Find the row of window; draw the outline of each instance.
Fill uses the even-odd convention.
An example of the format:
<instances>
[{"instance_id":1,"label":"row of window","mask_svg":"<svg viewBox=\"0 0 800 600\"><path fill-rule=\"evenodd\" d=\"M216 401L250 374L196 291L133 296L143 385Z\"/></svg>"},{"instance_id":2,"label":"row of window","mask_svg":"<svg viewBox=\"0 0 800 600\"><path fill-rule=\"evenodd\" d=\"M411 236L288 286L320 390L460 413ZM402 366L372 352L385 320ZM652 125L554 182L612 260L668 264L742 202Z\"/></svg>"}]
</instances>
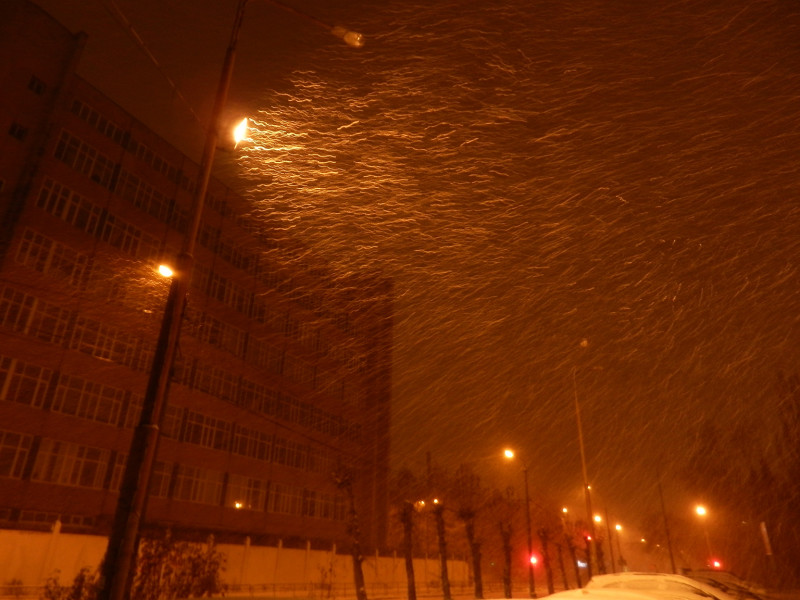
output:
<instances>
[{"instance_id":1,"label":"row of window","mask_svg":"<svg viewBox=\"0 0 800 600\"><path fill-rule=\"evenodd\" d=\"M0 401L14 402L115 426L131 428L139 421L142 405L142 397L127 391L72 375L58 374L52 370L5 356L0 356ZM332 473L339 464L330 453L323 449L268 433L229 421L219 419L181 407L167 406L161 433L167 437L221 451L228 451L267 462L273 462L301 470L322 473ZM282 413L287 419L300 417L291 411L290 404L286 399L281 403L276 402L281 396L275 393L276 405L272 407L272 413Z\"/></svg>"},{"instance_id":2,"label":"row of window","mask_svg":"<svg viewBox=\"0 0 800 600\"><path fill-rule=\"evenodd\" d=\"M181 168L175 165L145 144L133 138L130 132L123 129L118 125L78 98L72 100L70 110L74 115L133 155L182 189L190 193L194 193L195 187L195 182L185 174ZM224 217L232 217L232 212L225 201L208 192L205 203Z\"/></svg>"},{"instance_id":3,"label":"row of window","mask_svg":"<svg viewBox=\"0 0 800 600\"><path fill-rule=\"evenodd\" d=\"M91 146L68 132L62 132L56 151L57 158L112 191L127 199L148 213L184 233L187 225L186 211L176 206L174 202L147 184L142 184L138 177L125 171ZM204 224L199 235L199 242L227 262L260 279L265 275L268 280L279 279L292 299L309 310L318 311L323 309L324 301L320 294L311 294L293 289L292 282L273 270L266 274L258 273L263 266L257 254L243 249L236 244L224 239L219 229ZM145 145L132 139L128 131L124 131L93 108L80 100L74 98L71 112L150 166L190 193L194 191L194 185L179 168L171 164ZM224 200L207 193L205 203L226 218L234 218L233 212ZM351 325L345 313L339 313L335 319L336 325L349 333ZM313 280L319 281L320 273L300 260ZM261 239L260 244L273 248L277 247L273 240ZM272 288L277 287L265 280L265 284Z\"/></svg>"},{"instance_id":4,"label":"row of window","mask_svg":"<svg viewBox=\"0 0 800 600\"><path fill-rule=\"evenodd\" d=\"M175 463L157 462L154 467L150 492L151 496L246 510L263 511L328 519L343 520L346 515L344 497L247 476ZM0 476L66 486L101 490L105 489L119 491L126 458L123 454L95 447L13 432L0 430Z\"/></svg>"},{"instance_id":5,"label":"row of window","mask_svg":"<svg viewBox=\"0 0 800 600\"><path fill-rule=\"evenodd\" d=\"M121 169L115 192L122 198L128 201L145 213L183 233L188 229L189 217L188 211L179 206L174 200L167 197L151 185L125 169Z\"/></svg>"},{"instance_id":6,"label":"row of window","mask_svg":"<svg viewBox=\"0 0 800 600\"><path fill-rule=\"evenodd\" d=\"M26 126L15 121L12 121L9 126L8 132L11 136L19 141L24 141L29 133L29 127ZM42 95L47 91L47 87L45 83L36 77L32 76L27 86L28 89L38 95Z\"/></svg>"},{"instance_id":7,"label":"row of window","mask_svg":"<svg viewBox=\"0 0 800 600\"><path fill-rule=\"evenodd\" d=\"M138 421L141 410L141 397L117 388L62 373L6 356L0 356L0 400L14 402L115 426L131 428Z\"/></svg>"},{"instance_id":8,"label":"row of window","mask_svg":"<svg viewBox=\"0 0 800 600\"><path fill-rule=\"evenodd\" d=\"M199 315L190 315L191 334L203 341L226 351L277 374L281 374L312 389L339 390L348 394L345 400L356 404L360 399L357 386L345 386L343 378L335 372L316 368L299 359L273 347L263 340L249 338L246 332L203 312ZM154 252L155 240L129 227L120 220L94 206L54 181L47 178L39 196L39 207L73 224L80 224L85 232L100 232L102 238L135 255L148 247L148 253ZM67 246L30 229L24 229L15 258L17 262L38 271L63 278L71 285L86 285L91 277L89 256L78 252ZM270 318L274 326L284 325L284 330L301 340L318 339L316 328L310 324L300 323L286 314L270 311L262 298L249 293L249 298L259 307L264 318ZM208 270L201 268L195 281L201 284L207 278L208 283L221 290L234 291L240 289ZM107 285L108 276L102 263L97 263L91 270L107 284L99 286L109 294L121 294L117 287ZM111 356L100 356L112 360Z\"/></svg>"},{"instance_id":9,"label":"row of window","mask_svg":"<svg viewBox=\"0 0 800 600\"><path fill-rule=\"evenodd\" d=\"M54 152L55 157L70 167L111 191L115 192L155 218L183 233L187 230L188 219L186 211L180 208L177 204L131 173L123 170L121 166L89 144L67 131L62 130ZM259 273L259 260L255 253L243 250L234 244L224 240L219 228L204 223L198 235L198 242L234 266L267 284L272 282L276 277L281 279L281 283L290 281L273 272ZM322 301L318 299L315 304L320 305Z\"/></svg>"},{"instance_id":10,"label":"row of window","mask_svg":"<svg viewBox=\"0 0 800 600\"><path fill-rule=\"evenodd\" d=\"M164 175L172 182L189 191L193 190L193 185L190 179L177 167L152 150L144 144L133 139L129 131L125 130L101 114L97 110L78 99L74 99L70 108L71 112L91 127L116 143L124 149L137 157L158 172Z\"/></svg>"},{"instance_id":11,"label":"row of window","mask_svg":"<svg viewBox=\"0 0 800 600\"><path fill-rule=\"evenodd\" d=\"M146 234L136 227L87 200L67 187L47 177L43 183L37 199L37 206L56 217L130 255L145 260L154 260L159 254L160 245L157 239ZM330 344L324 344L317 328L307 323L302 324L284 311L277 313L268 306L266 299L201 265L197 265L192 280L193 287L253 319L277 329L311 350L320 350L349 363L355 363L355 357L353 353ZM88 257L66 252L66 246L51 241L48 248L39 248L26 243L24 251L35 253L32 259L22 258L17 260L40 270L50 266L47 260L47 254L56 248L85 263ZM41 247L47 240L39 233L36 238ZM70 266L64 258L59 265L62 271ZM36 234L26 233L26 241ZM185 213L181 213L181 220L188 218ZM70 274L70 281L74 281L74 275Z\"/></svg>"},{"instance_id":12,"label":"row of window","mask_svg":"<svg viewBox=\"0 0 800 600\"><path fill-rule=\"evenodd\" d=\"M159 254L160 243L157 239L144 233L139 229L105 210L61 184L48 177L44 180L37 198L37 207L47 212L86 233L107 243L113 247L131 256L145 260L154 260Z\"/></svg>"},{"instance_id":13,"label":"row of window","mask_svg":"<svg viewBox=\"0 0 800 600\"><path fill-rule=\"evenodd\" d=\"M125 365L141 372L146 371L152 362L152 343L122 330L79 315L75 312L47 302L9 286L2 286L0 290L0 326L98 358ZM283 394L278 395L267 386L230 373L220 367L185 357L176 363L174 377L177 382L237 405L304 426L328 435L357 440L361 434L359 426L313 405L290 398Z\"/></svg>"}]
</instances>

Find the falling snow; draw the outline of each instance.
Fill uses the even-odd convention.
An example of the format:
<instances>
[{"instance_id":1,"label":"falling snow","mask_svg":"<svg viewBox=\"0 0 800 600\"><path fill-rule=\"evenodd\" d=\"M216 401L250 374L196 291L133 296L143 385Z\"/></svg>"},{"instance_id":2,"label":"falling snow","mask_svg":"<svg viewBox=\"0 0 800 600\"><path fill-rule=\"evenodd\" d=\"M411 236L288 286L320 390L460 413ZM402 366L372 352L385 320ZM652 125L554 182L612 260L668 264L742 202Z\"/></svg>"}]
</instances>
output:
<instances>
[{"instance_id":1,"label":"falling snow","mask_svg":"<svg viewBox=\"0 0 800 600\"><path fill-rule=\"evenodd\" d=\"M428 450L441 462L475 461L496 468L502 443L517 444L534 462L537 480L577 488L580 480L572 394L580 399L592 480L610 496L627 479L652 490L656 465L678 479L709 421L722 431L720 453L732 471L744 472L770 450L778 372L798 370L800 220L797 169L800 140L800 11L782 2L679 2L477 3L450 1L393 3L392 7L375 7L358 22L369 42L358 57L337 47L318 50L314 66L293 70L284 89L262 94L251 143L237 163L258 213L276 220L323 252L339 269L378 268L397 285L393 445L398 463L418 464Z\"/></svg>"},{"instance_id":2,"label":"falling snow","mask_svg":"<svg viewBox=\"0 0 800 600\"><path fill-rule=\"evenodd\" d=\"M469 460L507 485L513 474L501 468L500 447L512 443L527 457L536 488L554 494L579 493L580 471L574 409L576 395L581 405L590 479L608 501L637 503L653 492L657 466L675 493L712 427L720 432L713 460L738 477L764 457L775 458L779 372L797 373L800 356L800 199L797 192L800 137L800 8L782 0L668 0L664 2L406 0L381 2L296 3L330 21L339 20L364 33L368 44L357 51L303 28L293 37L291 20L253 2L243 34L231 106L249 111L254 127L248 143L220 161L226 178L252 200L253 212L279 234L301 238L342 273L373 269L394 280L396 295L392 445L395 465L423 466L426 451L448 466ZM198 54L216 47L221 60L230 7L207 7L222 41L208 42L212 27L193 11L190 26L168 39ZM182 74L189 87L217 66L197 61ZM146 40L149 25L128 5Z\"/></svg>"}]
</instances>

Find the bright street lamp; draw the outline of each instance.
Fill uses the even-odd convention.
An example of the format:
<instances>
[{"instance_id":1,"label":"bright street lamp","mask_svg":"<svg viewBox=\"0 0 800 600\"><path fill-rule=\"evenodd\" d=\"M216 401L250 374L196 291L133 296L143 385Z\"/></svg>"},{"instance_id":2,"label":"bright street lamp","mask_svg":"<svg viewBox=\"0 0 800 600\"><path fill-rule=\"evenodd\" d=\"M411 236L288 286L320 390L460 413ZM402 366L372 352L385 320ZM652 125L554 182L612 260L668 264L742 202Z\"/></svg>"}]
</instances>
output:
<instances>
[{"instance_id":1,"label":"bright street lamp","mask_svg":"<svg viewBox=\"0 0 800 600\"><path fill-rule=\"evenodd\" d=\"M139 423L134 431L123 476L111 531L98 582L97 600L123 600L127 595L140 525L145 509L149 484L155 461L159 432L165 410L170 377L176 354L186 298L194 265L194 252L198 237L210 175L221 127L222 116L230 86L239 34L248 0L238 0L234 21L219 80L211 116L211 122L207 132L190 212L190 220L176 261L144 398ZM275 0L268 1L323 26L351 46L360 47L364 43L361 35L341 27L332 27L304 13Z\"/></svg>"},{"instance_id":2,"label":"bright street lamp","mask_svg":"<svg viewBox=\"0 0 800 600\"><path fill-rule=\"evenodd\" d=\"M527 534L528 559L528 572L529 594L531 598L536 598L534 571L535 558L533 554L532 541L532 535L530 513L530 503L528 481L528 469L525 462L519 459L523 466L525 501L525 511ZM510 449L504 449L504 456L509 460L514 460L516 456L515 452Z\"/></svg>"},{"instance_id":3,"label":"bright street lamp","mask_svg":"<svg viewBox=\"0 0 800 600\"><path fill-rule=\"evenodd\" d=\"M700 517L702 524L704 535L706 541L708 556L708 563L711 564L713 555L711 547L706 518L708 513L706 507L702 505L696 505L695 510L696 514Z\"/></svg>"},{"instance_id":4,"label":"bright street lamp","mask_svg":"<svg viewBox=\"0 0 800 600\"><path fill-rule=\"evenodd\" d=\"M248 120L249 119L245 118L238 124L237 124L233 131L234 147L235 149L240 142L246 139Z\"/></svg>"},{"instance_id":5,"label":"bright street lamp","mask_svg":"<svg viewBox=\"0 0 800 600\"><path fill-rule=\"evenodd\" d=\"M614 529L615 529L616 538L618 555L619 559L619 566L621 571L626 571L626 564L622 554L621 547L620 534L623 528L620 524L616 524Z\"/></svg>"}]
</instances>

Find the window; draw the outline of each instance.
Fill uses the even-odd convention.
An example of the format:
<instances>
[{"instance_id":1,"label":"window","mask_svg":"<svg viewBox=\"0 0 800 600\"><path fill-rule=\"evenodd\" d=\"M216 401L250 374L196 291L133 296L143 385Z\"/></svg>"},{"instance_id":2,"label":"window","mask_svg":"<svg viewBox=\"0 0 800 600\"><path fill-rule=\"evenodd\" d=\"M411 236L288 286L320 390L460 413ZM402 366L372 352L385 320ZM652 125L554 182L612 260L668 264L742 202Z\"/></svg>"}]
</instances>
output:
<instances>
[{"instance_id":1,"label":"window","mask_svg":"<svg viewBox=\"0 0 800 600\"><path fill-rule=\"evenodd\" d=\"M8 357L0 357L0 399L29 405L38 408L43 406L45 396L53 371L35 365L23 363Z\"/></svg>"},{"instance_id":2,"label":"window","mask_svg":"<svg viewBox=\"0 0 800 600\"><path fill-rule=\"evenodd\" d=\"M42 95L46 92L47 86L44 82L35 76L31 76L27 88L38 95Z\"/></svg>"},{"instance_id":3,"label":"window","mask_svg":"<svg viewBox=\"0 0 800 600\"><path fill-rule=\"evenodd\" d=\"M107 450L44 438L41 442L34 466L32 476L33 480L73 486L101 489L109 458L110 452Z\"/></svg>"},{"instance_id":4,"label":"window","mask_svg":"<svg viewBox=\"0 0 800 600\"><path fill-rule=\"evenodd\" d=\"M0 325L16 331L26 332L36 304L36 299L22 292L5 286L0 294Z\"/></svg>"},{"instance_id":5,"label":"window","mask_svg":"<svg viewBox=\"0 0 800 600\"><path fill-rule=\"evenodd\" d=\"M316 502L316 516L320 518L335 520L344 520L346 515L344 497L323 493L317 493Z\"/></svg>"},{"instance_id":6,"label":"window","mask_svg":"<svg viewBox=\"0 0 800 600\"><path fill-rule=\"evenodd\" d=\"M89 260L88 256L84 255L33 230L25 229L15 259L19 263L27 266L42 273L51 273L64 277L70 285L78 285L86 275Z\"/></svg>"},{"instance_id":7,"label":"window","mask_svg":"<svg viewBox=\"0 0 800 600\"><path fill-rule=\"evenodd\" d=\"M266 507L269 485L267 481L230 473L226 493L225 506L232 508L259 511L263 511Z\"/></svg>"},{"instance_id":8,"label":"window","mask_svg":"<svg viewBox=\"0 0 800 600\"><path fill-rule=\"evenodd\" d=\"M29 435L5 431L0 431L0 477L5 477L20 478L31 446L32 437Z\"/></svg>"},{"instance_id":9,"label":"window","mask_svg":"<svg viewBox=\"0 0 800 600\"><path fill-rule=\"evenodd\" d=\"M10 126L8 131L11 136L20 141L23 141L26 137L28 133L28 128L24 127L16 122L12 122Z\"/></svg>"},{"instance_id":10,"label":"window","mask_svg":"<svg viewBox=\"0 0 800 600\"><path fill-rule=\"evenodd\" d=\"M119 453L114 457L112 476L109 489L113 491L119 491L121 486L127 459L127 454Z\"/></svg>"},{"instance_id":11,"label":"window","mask_svg":"<svg viewBox=\"0 0 800 600\"><path fill-rule=\"evenodd\" d=\"M232 423L220 420L198 413L189 410L187 414L186 424L183 437L183 441L219 450L228 450L231 435Z\"/></svg>"},{"instance_id":12,"label":"window","mask_svg":"<svg viewBox=\"0 0 800 600\"><path fill-rule=\"evenodd\" d=\"M264 368L274 373L280 374L282 371L283 355L283 351L262 339L251 338L247 348L246 357L247 361Z\"/></svg>"},{"instance_id":13,"label":"window","mask_svg":"<svg viewBox=\"0 0 800 600\"><path fill-rule=\"evenodd\" d=\"M43 183L37 201L37 207L92 235L98 235L102 214L101 209L64 186L48 178Z\"/></svg>"},{"instance_id":14,"label":"window","mask_svg":"<svg viewBox=\"0 0 800 600\"><path fill-rule=\"evenodd\" d=\"M142 339L94 320L78 317L75 323L70 348L98 358L126 365L137 370L142 371L147 369L152 359L152 353L149 348L145 348Z\"/></svg>"},{"instance_id":15,"label":"window","mask_svg":"<svg viewBox=\"0 0 800 600\"><path fill-rule=\"evenodd\" d=\"M33 336L45 341L59 344L63 343L67 336L72 315L72 311L50 304L39 301L32 317L30 324L28 333Z\"/></svg>"},{"instance_id":16,"label":"window","mask_svg":"<svg viewBox=\"0 0 800 600\"><path fill-rule=\"evenodd\" d=\"M94 148L68 132L63 130L55 150L55 157L77 171L87 176L92 180L106 188L111 189L115 168L115 164L107 157L99 152Z\"/></svg>"},{"instance_id":17,"label":"window","mask_svg":"<svg viewBox=\"0 0 800 600\"><path fill-rule=\"evenodd\" d=\"M303 492L302 488L285 484L273 483L268 504L268 511L281 514L287 514L298 515L302 514Z\"/></svg>"},{"instance_id":18,"label":"window","mask_svg":"<svg viewBox=\"0 0 800 600\"><path fill-rule=\"evenodd\" d=\"M246 336L245 332L210 315L203 313L197 321L196 332L197 337L202 341L240 357L244 354Z\"/></svg>"},{"instance_id":19,"label":"window","mask_svg":"<svg viewBox=\"0 0 800 600\"><path fill-rule=\"evenodd\" d=\"M161 426L161 435L171 439L179 439L185 409L180 407L168 405L163 416Z\"/></svg>"},{"instance_id":20,"label":"window","mask_svg":"<svg viewBox=\"0 0 800 600\"><path fill-rule=\"evenodd\" d=\"M228 402L235 403L239 381L239 377L219 368L208 365L202 365L198 364L195 371L194 378L194 386L198 389Z\"/></svg>"},{"instance_id":21,"label":"window","mask_svg":"<svg viewBox=\"0 0 800 600\"><path fill-rule=\"evenodd\" d=\"M302 511L303 516L309 516L311 517L318 516L317 505L317 492L310 490L303 490Z\"/></svg>"},{"instance_id":22,"label":"window","mask_svg":"<svg viewBox=\"0 0 800 600\"><path fill-rule=\"evenodd\" d=\"M276 437L274 442L273 453L273 461L279 464L295 468L302 469L306 468L308 451L306 445L283 438Z\"/></svg>"},{"instance_id":23,"label":"window","mask_svg":"<svg viewBox=\"0 0 800 600\"><path fill-rule=\"evenodd\" d=\"M129 138L129 134L102 115L98 111L77 99L75 99L71 107L71 112L87 123L92 127L110 139L124 147L125 143Z\"/></svg>"},{"instance_id":24,"label":"window","mask_svg":"<svg viewBox=\"0 0 800 600\"><path fill-rule=\"evenodd\" d=\"M56 390L53 402L52 410L90 420L115 425L119 422L122 411L124 396L123 390L85 380L77 377L61 375Z\"/></svg>"},{"instance_id":25,"label":"window","mask_svg":"<svg viewBox=\"0 0 800 600\"><path fill-rule=\"evenodd\" d=\"M221 504L223 483L223 473L185 465L178 465L175 483L174 498L180 500L199 503L217 505Z\"/></svg>"},{"instance_id":26,"label":"window","mask_svg":"<svg viewBox=\"0 0 800 600\"><path fill-rule=\"evenodd\" d=\"M167 498L169 495L170 485L174 468L174 464L157 461L153 468L150 485L148 492L150 496Z\"/></svg>"},{"instance_id":27,"label":"window","mask_svg":"<svg viewBox=\"0 0 800 600\"><path fill-rule=\"evenodd\" d=\"M289 355L285 355L284 360L284 374L290 379L297 383L302 384L311 388L315 388L315 367L307 363L303 360Z\"/></svg>"},{"instance_id":28,"label":"window","mask_svg":"<svg viewBox=\"0 0 800 600\"><path fill-rule=\"evenodd\" d=\"M272 435L255 430L240 426L236 426L233 438L232 452L268 462L271 458L272 440Z\"/></svg>"},{"instance_id":29,"label":"window","mask_svg":"<svg viewBox=\"0 0 800 600\"><path fill-rule=\"evenodd\" d=\"M160 192L133 174L123 170L120 175L117 187L117 194L127 200L146 213L164 223L169 223L172 210L170 200Z\"/></svg>"}]
</instances>

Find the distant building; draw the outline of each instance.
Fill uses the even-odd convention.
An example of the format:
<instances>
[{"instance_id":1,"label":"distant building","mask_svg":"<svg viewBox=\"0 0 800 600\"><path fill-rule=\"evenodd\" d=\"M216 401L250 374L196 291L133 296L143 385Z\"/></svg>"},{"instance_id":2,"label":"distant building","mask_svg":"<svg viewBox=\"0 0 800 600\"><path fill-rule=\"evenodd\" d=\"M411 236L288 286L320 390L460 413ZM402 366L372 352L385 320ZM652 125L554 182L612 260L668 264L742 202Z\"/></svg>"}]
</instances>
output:
<instances>
[{"instance_id":1,"label":"distant building","mask_svg":"<svg viewBox=\"0 0 800 600\"><path fill-rule=\"evenodd\" d=\"M86 36L72 34L27 0L6 0L0 4L0 416L0 528L48 528L59 519L64 531L108 534L133 428L137 422L168 285L155 268L176 256L185 229L198 166L74 73ZM196 256L197 261L145 519L146 527L169 527L178 532L268 542L328 544L346 542L347 497L331 476L336 470L352 472L364 544L382 546L386 527L392 327L392 286L386 279L369 273L337 278L305 247L270 230L269 224L247 222L247 202L216 180L211 183Z\"/></svg>"}]
</instances>

